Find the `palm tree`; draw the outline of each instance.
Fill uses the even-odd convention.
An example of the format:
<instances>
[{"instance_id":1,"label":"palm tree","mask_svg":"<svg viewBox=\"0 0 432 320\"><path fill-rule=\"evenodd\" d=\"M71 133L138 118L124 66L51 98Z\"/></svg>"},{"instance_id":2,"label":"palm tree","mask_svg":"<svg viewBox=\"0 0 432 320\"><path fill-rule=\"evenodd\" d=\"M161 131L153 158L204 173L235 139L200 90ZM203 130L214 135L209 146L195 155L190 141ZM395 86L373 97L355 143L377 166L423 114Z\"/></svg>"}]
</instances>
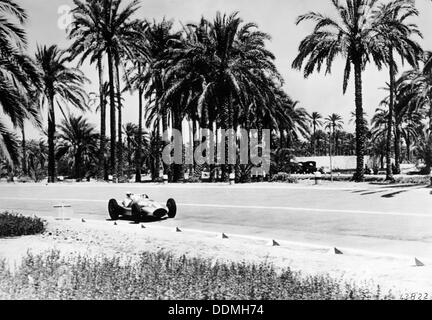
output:
<instances>
[{"instance_id":1,"label":"palm tree","mask_svg":"<svg viewBox=\"0 0 432 320\"><path fill-rule=\"evenodd\" d=\"M364 180L364 165L365 141L363 111L362 80L362 73L371 56L380 70L383 64L384 56L373 26L377 4L377 0L347 0L343 1L333 0L332 2L339 19L334 19L319 13L311 12L298 17L296 24L309 20L315 21L316 25L313 32L302 41L299 47L299 53L293 63L295 69L301 70L305 61L304 76L308 78L316 69L319 73L324 64L326 74L330 73L336 56L342 56L346 59L343 84L343 92L345 94L353 65L354 69L356 122L356 144L357 168L354 180L359 182Z\"/></svg>"},{"instance_id":2,"label":"palm tree","mask_svg":"<svg viewBox=\"0 0 432 320\"><path fill-rule=\"evenodd\" d=\"M42 84L38 92L42 105L48 105L48 145L49 149L48 164L48 181L54 183L56 179L55 152L55 136L56 126L55 105L58 105L64 117L66 118L64 107L72 106L81 110L86 110L86 105L87 95L83 87L87 80L79 69L67 67L67 63L71 60L69 56L66 52L59 49L55 44L49 47L44 46L37 49L36 58L37 63L42 74Z\"/></svg>"},{"instance_id":3,"label":"palm tree","mask_svg":"<svg viewBox=\"0 0 432 320\"><path fill-rule=\"evenodd\" d=\"M343 123L344 123L341 116L337 114L334 113L325 118L325 128L330 130L332 138L333 138L333 144L335 147L335 154L337 154L338 147L337 145L336 132L342 130L343 128Z\"/></svg>"},{"instance_id":4,"label":"palm tree","mask_svg":"<svg viewBox=\"0 0 432 320\"><path fill-rule=\"evenodd\" d=\"M144 96L149 102L145 114L147 121L147 127L153 125L158 127L161 122L163 134L168 132L169 107L168 109L169 98L163 99L163 95L166 93L169 86L168 81L164 76L167 72L168 63L171 59L173 50L181 38L181 33L173 31L173 21L164 19L159 22L148 23L146 26L138 26L138 30L141 29L142 36L141 40L145 41L145 51L140 58L140 66L143 71L131 77L130 81L135 88L139 88L144 92ZM164 163L164 173L171 177L170 167Z\"/></svg>"},{"instance_id":5,"label":"palm tree","mask_svg":"<svg viewBox=\"0 0 432 320\"><path fill-rule=\"evenodd\" d=\"M424 67L411 70L404 73L401 78L401 83L402 89L410 92L410 98L408 102L410 111L412 110L424 113L428 119L428 131L432 133L432 58L432 52L425 52L422 58L423 66ZM423 142L426 144L430 142L429 136L426 134L422 134L422 138L427 139ZM421 148L425 153L432 149L428 147L424 144ZM426 156L422 152L422 159L430 159L432 156ZM431 162L427 161L427 172L430 172L430 166Z\"/></svg>"},{"instance_id":6,"label":"palm tree","mask_svg":"<svg viewBox=\"0 0 432 320\"><path fill-rule=\"evenodd\" d=\"M405 141L406 147L406 158L409 163L412 159L412 147L415 142L419 140L422 136L422 132L424 131L424 127L423 120L425 117L424 113L420 110L421 111L416 111L408 113L404 115L401 127L401 134Z\"/></svg>"},{"instance_id":7,"label":"palm tree","mask_svg":"<svg viewBox=\"0 0 432 320\"><path fill-rule=\"evenodd\" d=\"M131 168L133 164L132 160L132 156L135 152L137 143L137 138L139 134L137 125L133 123L126 123L123 127L122 129L125 136L127 150L126 155L127 153L128 167Z\"/></svg>"},{"instance_id":8,"label":"palm tree","mask_svg":"<svg viewBox=\"0 0 432 320\"><path fill-rule=\"evenodd\" d=\"M74 170L74 176L77 180L81 180L90 170L90 167L95 164L95 161L97 157L97 140L99 135L95 130L94 126L87 121L82 114L79 116L70 116L62 121L61 125L58 126L59 132L58 138L59 140L59 145L57 149L57 160L67 155L67 159L70 161L70 165ZM87 169L84 172L83 169Z\"/></svg>"},{"instance_id":9,"label":"palm tree","mask_svg":"<svg viewBox=\"0 0 432 320\"><path fill-rule=\"evenodd\" d=\"M265 47L265 43L270 37L259 30L255 23L243 23L237 12L230 15L223 15L219 12L212 22L202 18L198 25L188 25L185 38L180 48L174 50L174 56L168 72L172 79L170 88L166 91L165 99L181 96L185 104L181 107L184 117L187 113L190 119L199 118L202 129L210 128L235 129L242 124L247 129L254 127L259 130L261 137L263 128L268 126L278 130L276 114L283 117L285 108L283 99L278 102L277 93L282 82L281 77L275 67L273 54ZM226 180L233 169L233 165L223 165L223 173ZM278 111L273 110L275 105L279 105ZM229 145L227 140L225 145L227 149ZM179 74L183 76L173 77Z\"/></svg>"},{"instance_id":10,"label":"palm tree","mask_svg":"<svg viewBox=\"0 0 432 320\"><path fill-rule=\"evenodd\" d=\"M28 118L39 126L39 111L33 99L33 95L35 88L40 84L40 76L33 60L23 53L27 45L27 41L25 32L22 28L23 24L27 21L27 15L23 8L14 1L8 0L0 0L0 108L2 106L3 114L8 117L15 128L20 128L24 133L24 121ZM18 147L17 138L15 134L9 131L5 123L0 118L0 158L5 159L11 167L18 162ZM23 139L23 170L24 168L26 154L25 139Z\"/></svg>"},{"instance_id":11,"label":"palm tree","mask_svg":"<svg viewBox=\"0 0 432 320\"><path fill-rule=\"evenodd\" d=\"M390 80L390 84L389 113L387 131L387 155L386 157L387 161L386 180L394 180L391 163L391 146L393 129L392 125L396 94L396 75L398 71L397 65L395 61L395 52L399 55L403 63L405 59L411 66L416 68L422 51L421 47L418 43L411 39L413 35L422 36L416 25L407 21L408 19L418 16L419 12L415 7L415 2L411 0L395 0L388 3L379 5L374 14L375 18L374 27L384 52L386 64L389 66ZM400 170L398 155L396 154L396 170L398 174Z\"/></svg>"},{"instance_id":12,"label":"palm tree","mask_svg":"<svg viewBox=\"0 0 432 320\"><path fill-rule=\"evenodd\" d=\"M138 91L138 121L137 146L135 161L135 182L141 182L141 174L143 150L143 119L144 111L143 98L145 87L143 83L137 80L142 75L144 68L150 60L148 51L149 43L147 40L146 36L148 32L149 24L145 21L135 21L132 27L141 36L135 40L143 50L135 50L134 55L129 57L129 61L132 66L126 73L125 77L127 81L126 89L134 91Z\"/></svg>"},{"instance_id":13,"label":"palm tree","mask_svg":"<svg viewBox=\"0 0 432 320\"><path fill-rule=\"evenodd\" d=\"M322 119L323 119L322 115L318 112L313 112L311 115L311 121L313 129L313 138L311 142L312 142L313 148L313 152L315 156L316 153L316 147L315 138L316 132L318 128L322 127L323 124Z\"/></svg>"},{"instance_id":14,"label":"palm tree","mask_svg":"<svg viewBox=\"0 0 432 320\"><path fill-rule=\"evenodd\" d=\"M103 5L102 0L93 1L83 0L74 0L75 7L72 12L73 14L73 21L69 30L68 38L74 41L69 50L72 54L72 58L82 56L78 63L79 66L83 64L85 60L89 59L91 64L95 63L98 71L99 83L99 99L100 121L99 163L104 180L108 180L108 169L105 157L106 149L106 114L107 96L109 85L104 80L103 58L104 56L105 44L103 41L103 30L101 21L103 16Z\"/></svg>"},{"instance_id":15,"label":"palm tree","mask_svg":"<svg viewBox=\"0 0 432 320\"><path fill-rule=\"evenodd\" d=\"M101 31L101 42L103 45L103 50L107 57L109 85L110 89L109 91L110 95L109 99L110 103L110 131L111 135L110 154L110 169L112 174L118 174L118 164L116 160L117 152L117 145L116 111L121 115L121 97L119 83L119 65L121 56L125 54L132 56L134 48L133 44L133 40L136 36L135 30L132 27L133 24L131 18L139 8L139 1L135 0L123 6L120 0L101 0L102 12L102 18L99 22ZM121 142L121 129L119 133L119 142ZM118 125L121 128L121 118ZM116 107L116 99L117 101L117 110ZM119 143L120 148L121 150L121 143Z\"/></svg>"},{"instance_id":16,"label":"palm tree","mask_svg":"<svg viewBox=\"0 0 432 320\"><path fill-rule=\"evenodd\" d=\"M26 159L27 162L26 165L29 175L37 182L42 180L46 176L47 168L47 163L48 147L44 138L39 140L32 140L28 141L27 146L27 151L28 153Z\"/></svg>"}]
</instances>

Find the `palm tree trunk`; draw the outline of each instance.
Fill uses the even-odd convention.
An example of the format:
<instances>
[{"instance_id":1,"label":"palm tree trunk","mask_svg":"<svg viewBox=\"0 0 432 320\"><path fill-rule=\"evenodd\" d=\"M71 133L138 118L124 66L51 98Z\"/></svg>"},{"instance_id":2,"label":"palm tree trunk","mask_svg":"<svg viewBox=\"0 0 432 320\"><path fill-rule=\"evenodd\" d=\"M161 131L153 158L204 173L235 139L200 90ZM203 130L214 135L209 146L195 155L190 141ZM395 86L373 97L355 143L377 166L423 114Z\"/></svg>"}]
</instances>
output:
<instances>
[{"instance_id":1,"label":"palm tree trunk","mask_svg":"<svg viewBox=\"0 0 432 320\"><path fill-rule=\"evenodd\" d=\"M401 136L399 123L398 125L396 122L395 127L395 147L394 145L395 151L395 174L400 174L401 170L400 168L401 154Z\"/></svg>"},{"instance_id":2,"label":"palm tree trunk","mask_svg":"<svg viewBox=\"0 0 432 320\"><path fill-rule=\"evenodd\" d=\"M281 129L279 130L280 138L280 149L283 149L284 147L284 133L283 129Z\"/></svg>"},{"instance_id":3,"label":"palm tree trunk","mask_svg":"<svg viewBox=\"0 0 432 320\"><path fill-rule=\"evenodd\" d=\"M364 114L363 110L362 87L362 66L361 57L356 56L354 60L355 78L355 94L356 116L356 148L357 164L356 173L353 179L357 182L364 182L364 165L365 143L365 135L363 115Z\"/></svg>"},{"instance_id":4,"label":"palm tree trunk","mask_svg":"<svg viewBox=\"0 0 432 320\"><path fill-rule=\"evenodd\" d=\"M394 179L392 170L391 155L392 136L393 124L394 97L395 81L395 74L393 56L393 50L394 49L390 48L390 64L389 68L390 76L390 96L389 109L387 129L386 153L386 181L393 181Z\"/></svg>"},{"instance_id":5,"label":"palm tree trunk","mask_svg":"<svg viewBox=\"0 0 432 320\"><path fill-rule=\"evenodd\" d=\"M142 182L141 177L142 152L142 141L143 119L143 91L140 86L139 90L139 114L138 125L137 144L137 148L135 160L136 174L136 176L135 181L138 183ZM141 74L141 65L139 62L138 67L138 73Z\"/></svg>"},{"instance_id":6,"label":"palm tree trunk","mask_svg":"<svg viewBox=\"0 0 432 320\"><path fill-rule=\"evenodd\" d=\"M199 119L198 137L197 146L204 143L204 142L209 143L208 142L205 141L205 137L202 133L202 130L209 129L210 124L208 108L207 104L204 104L202 110L201 119ZM197 164L196 163L195 170L195 177L201 179L203 170L204 170L205 165ZM203 152L203 156L207 157L206 150Z\"/></svg>"},{"instance_id":7,"label":"palm tree trunk","mask_svg":"<svg viewBox=\"0 0 432 320\"><path fill-rule=\"evenodd\" d=\"M48 99L49 99L48 122L48 183L55 183L56 179L56 175L55 154L55 119L54 100L54 96L51 94Z\"/></svg>"},{"instance_id":8,"label":"palm tree trunk","mask_svg":"<svg viewBox=\"0 0 432 320\"><path fill-rule=\"evenodd\" d=\"M199 142L197 139L197 124L195 120L192 120L192 137L193 155L199 144ZM192 166L193 176L195 175L196 167L195 157L193 157L193 164Z\"/></svg>"},{"instance_id":9,"label":"palm tree trunk","mask_svg":"<svg viewBox=\"0 0 432 320\"><path fill-rule=\"evenodd\" d=\"M411 140L410 135L408 132L406 137L407 151L407 161L410 162L411 162Z\"/></svg>"},{"instance_id":10,"label":"palm tree trunk","mask_svg":"<svg viewBox=\"0 0 432 320\"><path fill-rule=\"evenodd\" d=\"M98 58L99 87L100 107L101 124L100 137L99 163L101 170L101 175L106 182L108 179L108 170L106 161L105 157L106 145L106 113L104 85L103 73L102 58L102 54Z\"/></svg>"},{"instance_id":11,"label":"palm tree trunk","mask_svg":"<svg viewBox=\"0 0 432 320\"><path fill-rule=\"evenodd\" d=\"M225 160L226 165L225 174L225 180L229 182L229 175L234 172L234 167L230 162L229 154L230 154L229 149L233 147L229 144L230 140L228 136L226 136L225 145ZM230 130L234 129L233 116L233 97L231 92L229 95L228 102L226 110L226 130Z\"/></svg>"},{"instance_id":12,"label":"palm tree trunk","mask_svg":"<svg viewBox=\"0 0 432 320\"><path fill-rule=\"evenodd\" d=\"M123 151L122 128L122 106L120 78L120 72L119 67L120 59L117 54L115 61L116 85L117 100L118 110L118 146L117 150L118 158L118 177L122 177L124 173L123 168Z\"/></svg>"},{"instance_id":13,"label":"palm tree trunk","mask_svg":"<svg viewBox=\"0 0 432 320\"><path fill-rule=\"evenodd\" d=\"M169 136L168 133L169 124L167 123L169 122L168 117L168 112L167 112L164 107L162 111L162 124L163 136ZM164 175L168 175L169 182L172 179L171 166L167 164L164 161L163 166ZM160 101L162 94L163 93L157 92L156 93L157 98L156 96L158 106L157 107L158 110L161 110ZM164 141L163 147L165 148L169 143L169 142Z\"/></svg>"},{"instance_id":14,"label":"palm tree trunk","mask_svg":"<svg viewBox=\"0 0 432 320\"><path fill-rule=\"evenodd\" d=\"M313 136L312 140L313 150L313 155L316 156L316 125L317 124L313 123Z\"/></svg>"},{"instance_id":15,"label":"palm tree trunk","mask_svg":"<svg viewBox=\"0 0 432 320\"><path fill-rule=\"evenodd\" d=\"M76 181L80 181L81 177L81 169L80 171L81 165L81 151L79 147L75 155L75 177Z\"/></svg>"},{"instance_id":16,"label":"palm tree trunk","mask_svg":"<svg viewBox=\"0 0 432 320\"><path fill-rule=\"evenodd\" d=\"M183 178L183 174L184 168L183 163L174 163L173 166L173 180L174 182L178 182L182 180ZM182 120L180 112L179 112L175 110L175 112L173 112L173 129L177 130L179 132L183 133L182 130ZM181 141L182 155L182 162L183 160L183 140Z\"/></svg>"},{"instance_id":17,"label":"palm tree trunk","mask_svg":"<svg viewBox=\"0 0 432 320\"><path fill-rule=\"evenodd\" d=\"M155 156L154 162L155 164L155 176L153 177L153 181L154 180L160 177L160 168L161 170L160 163L161 155L158 148L158 151L156 155ZM159 148L161 134L160 136L160 121L159 119L155 122L158 122L154 125L156 125L155 132L156 130L156 140Z\"/></svg>"},{"instance_id":18,"label":"palm tree trunk","mask_svg":"<svg viewBox=\"0 0 432 320\"><path fill-rule=\"evenodd\" d=\"M26 146L26 141L24 123L21 129L22 135L22 170L24 175L26 176L28 175L27 164Z\"/></svg>"},{"instance_id":19,"label":"palm tree trunk","mask_svg":"<svg viewBox=\"0 0 432 320\"><path fill-rule=\"evenodd\" d=\"M114 73L114 66L113 55L110 48L108 50L108 56L109 76L110 98L110 135L111 133L110 142L110 170L111 174L117 174L116 148L116 115L115 96Z\"/></svg>"}]
</instances>

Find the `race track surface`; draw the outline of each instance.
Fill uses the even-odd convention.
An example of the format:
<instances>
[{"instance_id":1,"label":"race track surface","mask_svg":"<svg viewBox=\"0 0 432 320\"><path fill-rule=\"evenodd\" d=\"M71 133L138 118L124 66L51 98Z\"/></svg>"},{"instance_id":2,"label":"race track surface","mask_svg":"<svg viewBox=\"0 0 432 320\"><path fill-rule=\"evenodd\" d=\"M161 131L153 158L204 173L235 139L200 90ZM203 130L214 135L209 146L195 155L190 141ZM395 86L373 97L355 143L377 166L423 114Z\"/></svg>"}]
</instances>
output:
<instances>
[{"instance_id":1,"label":"race track surface","mask_svg":"<svg viewBox=\"0 0 432 320\"><path fill-rule=\"evenodd\" d=\"M432 189L422 186L388 186L365 184L334 183L320 186L306 185L261 184L255 185L181 185L129 184L125 185L103 184L59 184L47 186L43 184L0 184L0 211L8 210L26 214L35 214L41 216L55 216L59 213L52 206L63 203L72 205L72 209L67 209L65 213L71 217L104 220L108 219L107 206L109 198L123 199L126 191L137 193L146 193L152 198L164 204L168 198L175 198L178 204L178 215L176 219L149 223L167 226L243 235L291 241L313 245L343 247L399 255L405 255L432 258Z\"/></svg>"}]
</instances>

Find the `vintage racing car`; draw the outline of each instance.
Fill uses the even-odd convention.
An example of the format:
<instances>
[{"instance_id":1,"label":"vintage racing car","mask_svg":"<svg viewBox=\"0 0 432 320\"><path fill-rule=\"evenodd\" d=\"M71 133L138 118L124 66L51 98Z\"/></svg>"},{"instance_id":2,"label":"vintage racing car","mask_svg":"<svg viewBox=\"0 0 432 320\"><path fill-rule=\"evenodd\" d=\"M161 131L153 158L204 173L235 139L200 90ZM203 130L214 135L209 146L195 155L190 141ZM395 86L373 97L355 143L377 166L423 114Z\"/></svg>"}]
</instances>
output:
<instances>
[{"instance_id":1,"label":"vintage racing car","mask_svg":"<svg viewBox=\"0 0 432 320\"><path fill-rule=\"evenodd\" d=\"M127 193L127 197L120 206L116 199L111 199L108 204L108 210L111 220L117 220L121 217L131 217L135 222L139 222L142 219L149 217L161 219L167 216L169 218L175 218L177 211L177 207L174 199L168 199L168 200L165 206L149 198L147 194L138 195L134 195L130 193Z\"/></svg>"}]
</instances>

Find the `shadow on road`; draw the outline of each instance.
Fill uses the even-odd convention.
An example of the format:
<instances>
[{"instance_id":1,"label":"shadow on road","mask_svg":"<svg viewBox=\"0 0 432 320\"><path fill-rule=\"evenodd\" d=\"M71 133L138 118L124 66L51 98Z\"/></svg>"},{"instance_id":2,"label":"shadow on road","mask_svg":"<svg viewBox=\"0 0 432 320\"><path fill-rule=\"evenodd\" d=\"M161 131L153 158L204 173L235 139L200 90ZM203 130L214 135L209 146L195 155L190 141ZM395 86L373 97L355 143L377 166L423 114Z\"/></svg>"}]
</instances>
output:
<instances>
[{"instance_id":1,"label":"shadow on road","mask_svg":"<svg viewBox=\"0 0 432 320\"><path fill-rule=\"evenodd\" d=\"M120 218L116 221L129 221L131 225L132 224L147 223L152 223L164 221L168 220L168 218L167 217L161 218L157 218L152 216L148 216L140 219L139 222L132 220L132 218L128 217L118 217ZM117 220L107 219L106 220L106 221L113 222L114 222Z\"/></svg>"},{"instance_id":2,"label":"shadow on road","mask_svg":"<svg viewBox=\"0 0 432 320\"><path fill-rule=\"evenodd\" d=\"M374 189L376 190L359 190L353 191L350 193L357 194L364 196L385 193L391 191L391 189L395 189L395 190L404 188L404 190L397 191L382 195L382 198L392 198L400 194L419 189L424 189L431 188L431 187L427 185L411 184L400 184L396 185L386 184L385 185L377 183L370 183L370 185L378 185L381 187Z\"/></svg>"},{"instance_id":3,"label":"shadow on road","mask_svg":"<svg viewBox=\"0 0 432 320\"><path fill-rule=\"evenodd\" d=\"M382 198L393 198L398 195L404 193L408 192L408 190L402 190L404 191L400 191L387 194L383 195Z\"/></svg>"}]
</instances>

